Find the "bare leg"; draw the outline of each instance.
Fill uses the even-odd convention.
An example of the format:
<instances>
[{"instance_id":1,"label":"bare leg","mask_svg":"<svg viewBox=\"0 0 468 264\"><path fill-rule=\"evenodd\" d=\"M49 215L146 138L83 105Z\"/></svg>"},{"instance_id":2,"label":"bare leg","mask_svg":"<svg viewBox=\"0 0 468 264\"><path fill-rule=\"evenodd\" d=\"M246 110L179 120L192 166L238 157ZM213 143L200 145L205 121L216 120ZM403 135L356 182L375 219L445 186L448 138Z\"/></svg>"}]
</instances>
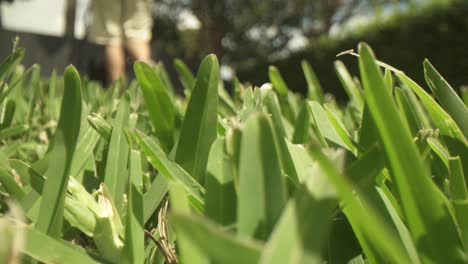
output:
<instances>
[{"instance_id":1,"label":"bare leg","mask_svg":"<svg viewBox=\"0 0 468 264\"><path fill-rule=\"evenodd\" d=\"M105 46L105 60L107 72L112 82L117 80L124 74L125 70L125 56L123 46L119 44L109 44Z\"/></svg>"},{"instance_id":2,"label":"bare leg","mask_svg":"<svg viewBox=\"0 0 468 264\"><path fill-rule=\"evenodd\" d=\"M127 42L127 46L128 50L133 57L137 60L142 61L148 63L152 63L150 42L133 39L129 39Z\"/></svg>"}]
</instances>

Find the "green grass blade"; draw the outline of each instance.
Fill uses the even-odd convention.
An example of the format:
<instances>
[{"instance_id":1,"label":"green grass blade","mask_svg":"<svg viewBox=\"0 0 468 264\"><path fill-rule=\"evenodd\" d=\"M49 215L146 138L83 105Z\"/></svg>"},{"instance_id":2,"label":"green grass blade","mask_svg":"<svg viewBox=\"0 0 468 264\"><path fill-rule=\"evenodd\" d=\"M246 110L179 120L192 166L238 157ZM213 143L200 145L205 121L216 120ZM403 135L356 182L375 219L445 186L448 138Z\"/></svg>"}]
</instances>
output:
<instances>
[{"instance_id":1,"label":"green grass blade","mask_svg":"<svg viewBox=\"0 0 468 264\"><path fill-rule=\"evenodd\" d=\"M189 234L183 230L179 229L174 229L177 237L177 243L180 250L179 254L182 261L180 262L186 263L190 262L197 263L207 263L208 261L205 255L202 253L194 242L195 241L190 240ZM171 212L184 213L182 214L190 215L191 213L188 196L182 185L178 183L172 182L169 188L169 196L171 207Z\"/></svg>"},{"instance_id":2,"label":"green grass blade","mask_svg":"<svg viewBox=\"0 0 468 264\"><path fill-rule=\"evenodd\" d=\"M294 131L292 139L292 143L297 144L306 144L308 141L310 137L309 131L311 127L311 120L310 122L311 115L309 107L307 102L304 101L301 105L300 111L298 116L294 125Z\"/></svg>"},{"instance_id":3,"label":"green grass blade","mask_svg":"<svg viewBox=\"0 0 468 264\"><path fill-rule=\"evenodd\" d=\"M168 191L168 180L162 175L158 175L155 180L151 184L148 190L143 197L144 221L145 223L149 220L156 210L160 205L166 195Z\"/></svg>"},{"instance_id":4,"label":"green grass blade","mask_svg":"<svg viewBox=\"0 0 468 264\"><path fill-rule=\"evenodd\" d=\"M125 227L125 242L122 254L122 263L144 263L144 230L143 207L143 198L141 190L143 184L142 179L142 171L140 154L136 151L132 150L130 156L130 178L128 195L127 216Z\"/></svg>"},{"instance_id":5,"label":"green grass blade","mask_svg":"<svg viewBox=\"0 0 468 264\"><path fill-rule=\"evenodd\" d=\"M410 260L404 247L399 242L393 233L391 233L385 223L372 207L368 203L357 191L353 189L351 185L337 170L329 159L317 148L313 148L311 154L327 177L329 181L333 184L342 201L345 206L345 214L352 224L354 231L358 237L361 237L360 242L363 249L371 263L380 263L376 260L395 262L393 263L418 263L418 260Z\"/></svg>"},{"instance_id":6,"label":"green grass blade","mask_svg":"<svg viewBox=\"0 0 468 264\"><path fill-rule=\"evenodd\" d=\"M4 110L2 111L0 129L3 129L9 127L12 123L16 109L16 102L12 100L7 100L5 103Z\"/></svg>"},{"instance_id":7,"label":"green grass blade","mask_svg":"<svg viewBox=\"0 0 468 264\"><path fill-rule=\"evenodd\" d=\"M64 204L67 183L80 128L82 102L80 76L74 67L70 66L66 68L64 75L65 87L60 114L60 118L58 124L49 160L49 168L47 172L47 178L44 184L44 189L42 193L42 198L41 209L37 225L38 230L54 237L59 237L61 232L62 227Z\"/></svg>"},{"instance_id":8,"label":"green grass blade","mask_svg":"<svg viewBox=\"0 0 468 264\"><path fill-rule=\"evenodd\" d=\"M162 144L165 151L170 150L174 142L173 134L175 117L175 110L168 93L162 81L150 66L142 62L136 62L134 65L134 69L137 79L142 90L146 106L155 131L156 135Z\"/></svg>"},{"instance_id":9,"label":"green grass blade","mask_svg":"<svg viewBox=\"0 0 468 264\"><path fill-rule=\"evenodd\" d=\"M351 101L354 101L358 107L361 111L364 107L364 99L362 91L357 85L352 78L346 67L343 62L339 61L336 61L334 65L335 66L335 70L341 83L349 97Z\"/></svg>"},{"instance_id":10,"label":"green grass blade","mask_svg":"<svg viewBox=\"0 0 468 264\"><path fill-rule=\"evenodd\" d=\"M171 181L171 180L179 182L186 190L188 194L189 194L199 202L197 203L203 204L205 191L203 187L182 168L168 157L157 144L148 137L140 132L136 132L134 136L137 142L146 156L148 160L159 172L163 176L168 180Z\"/></svg>"},{"instance_id":11,"label":"green grass blade","mask_svg":"<svg viewBox=\"0 0 468 264\"><path fill-rule=\"evenodd\" d=\"M299 182L298 176L292 160L291 155L287 147L287 138L288 138L284 124L288 121L283 120L280 110L279 104L275 93L268 91L263 100L266 107L271 116L274 132L275 142L277 143L279 150L278 154L279 154L281 164L285 174L295 183L298 184Z\"/></svg>"},{"instance_id":12,"label":"green grass blade","mask_svg":"<svg viewBox=\"0 0 468 264\"><path fill-rule=\"evenodd\" d=\"M344 129L342 123L340 126L338 119L329 111L327 112L318 102L312 101L309 102L312 114L317 128L321 135L325 138L331 142L335 144L343 147L351 151L351 152L355 151L355 148L348 136L346 130ZM333 119L328 119L331 117Z\"/></svg>"},{"instance_id":13,"label":"green grass blade","mask_svg":"<svg viewBox=\"0 0 468 264\"><path fill-rule=\"evenodd\" d=\"M2 81L6 81L6 78L9 72L11 72L16 65L23 59L25 54L25 50L21 48L20 48L18 49L17 49L4 60L0 65L0 84Z\"/></svg>"},{"instance_id":14,"label":"green grass blade","mask_svg":"<svg viewBox=\"0 0 468 264\"><path fill-rule=\"evenodd\" d=\"M84 131L84 132L81 138L79 138L76 148L70 171L70 176L76 177L81 170L84 169L86 162L93 153L93 151L97 144L100 138L100 135L96 131L89 127Z\"/></svg>"},{"instance_id":15,"label":"green grass blade","mask_svg":"<svg viewBox=\"0 0 468 264\"><path fill-rule=\"evenodd\" d=\"M363 110L362 119L360 127L358 131L358 142L361 147L365 150L367 150L371 149L374 145L378 143L379 139L377 130L376 125L370 113L369 108L367 104L365 104Z\"/></svg>"},{"instance_id":16,"label":"green grass blade","mask_svg":"<svg viewBox=\"0 0 468 264\"><path fill-rule=\"evenodd\" d=\"M66 263L75 264L100 263L103 261L88 253L82 249L70 243L52 238L52 237L44 234L30 227L25 227L25 234L26 240L22 252L44 263Z\"/></svg>"},{"instance_id":17,"label":"green grass blade","mask_svg":"<svg viewBox=\"0 0 468 264\"><path fill-rule=\"evenodd\" d=\"M422 128L419 124L417 117L415 114L414 107L413 107L408 99L407 94L403 89L399 88L395 89L395 95L396 103L401 114L402 118L405 122L410 130L411 135L414 136L419 132Z\"/></svg>"},{"instance_id":18,"label":"green grass blade","mask_svg":"<svg viewBox=\"0 0 468 264\"><path fill-rule=\"evenodd\" d=\"M254 237L265 240L269 235L281 213L282 208L286 205L286 186L283 176L281 172L278 149L275 142L272 128L270 122L266 116L262 114L253 114L245 124L242 136L239 170L239 185L237 214L238 220L237 224L238 234L245 236Z\"/></svg>"},{"instance_id":19,"label":"green grass blade","mask_svg":"<svg viewBox=\"0 0 468 264\"><path fill-rule=\"evenodd\" d=\"M102 138L108 142L110 142L112 131L112 126L98 114L92 114L88 117L88 121L91 127L100 134Z\"/></svg>"},{"instance_id":20,"label":"green grass blade","mask_svg":"<svg viewBox=\"0 0 468 264\"><path fill-rule=\"evenodd\" d=\"M461 93L463 100L463 101L466 107L467 106L468 108L468 89L466 86L461 88Z\"/></svg>"},{"instance_id":21,"label":"green grass blade","mask_svg":"<svg viewBox=\"0 0 468 264\"><path fill-rule=\"evenodd\" d=\"M174 92L175 90L173 85L170 79L169 75L163 62L158 62L154 67L156 73L159 77L163 84L166 88L166 90L171 99L174 97Z\"/></svg>"},{"instance_id":22,"label":"green grass blade","mask_svg":"<svg viewBox=\"0 0 468 264\"><path fill-rule=\"evenodd\" d=\"M218 99L219 71L218 61L215 55L208 55L202 62L198 72L196 81L190 97L179 138L175 160L181 167L196 179L199 183L203 184L206 171L206 166L211 145L217 136Z\"/></svg>"},{"instance_id":23,"label":"green grass blade","mask_svg":"<svg viewBox=\"0 0 468 264\"><path fill-rule=\"evenodd\" d=\"M422 262L441 262L462 263L464 258L460 239L449 211L448 202L436 186L432 183L416 147L412 143L411 136L408 129L402 122L391 97L390 92L387 88L370 48L364 44L360 44L359 49L360 58L359 63L366 97L370 111L379 131L381 140L389 162L388 164L392 174L394 182L401 200L404 215L413 239L422 258Z\"/></svg>"},{"instance_id":24,"label":"green grass blade","mask_svg":"<svg viewBox=\"0 0 468 264\"><path fill-rule=\"evenodd\" d=\"M416 83L408 77L402 73L397 73L397 75L402 82L404 83L416 93L419 98L428 111L428 112L436 126L440 131L441 135L444 135L452 137L458 140L468 146L467 140L462 132L458 126L449 114L421 87Z\"/></svg>"},{"instance_id":25,"label":"green grass blade","mask_svg":"<svg viewBox=\"0 0 468 264\"><path fill-rule=\"evenodd\" d=\"M23 199L26 195L26 193L24 192L22 187L17 183L13 177L5 168L1 167L0 168L0 182L1 186L5 189L10 196L10 197L19 201Z\"/></svg>"},{"instance_id":26,"label":"green grass blade","mask_svg":"<svg viewBox=\"0 0 468 264\"><path fill-rule=\"evenodd\" d=\"M438 100L443 108L449 113L464 135L468 140L468 109L461 99L454 90L440 74L427 59L424 62L424 71L426 80L432 92Z\"/></svg>"},{"instance_id":27,"label":"green grass blade","mask_svg":"<svg viewBox=\"0 0 468 264\"><path fill-rule=\"evenodd\" d=\"M313 100L317 101L321 103L324 101L324 93L319 81L313 69L309 63L305 60L302 60L301 64L306 80L308 89L307 96L309 100Z\"/></svg>"},{"instance_id":28,"label":"green grass blade","mask_svg":"<svg viewBox=\"0 0 468 264\"><path fill-rule=\"evenodd\" d=\"M289 89L286 84L278 69L274 66L270 66L269 69L269 77L271 84L272 82L273 87L277 92L280 96L287 96Z\"/></svg>"},{"instance_id":29,"label":"green grass blade","mask_svg":"<svg viewBox=\"0 0 468 264\"><path fill-rule=\"evenodd\" d=\"M194 86L195 82L195 77L188 67L183 61L179 59L175 59L174 61L174 65L179 77L179 79L184 89L184 91L186 95L190 94L190 93Z\"/></svg>"},{"instance_id":30,"label":"green grass blade","mask_svg":"<svg viewBox=\"0 0 468 264\"><path fill-rule=\"evenodd\" d=\"M116 115L113 121L113 127L110 140L107 157L104 176L104 183L108 189L109 193L118 209L119 213L122 213L125 189L128 179L127 165L129 157L129 145L123 129L125 128L128 123L129 115L129 100L127 96L124 96L120 101Z\"/></svg>"},{"instance_id":31,"label":"green grass blade","mask_svg":"<svg viewBox=\"0 0 468 264\"><path fill-rule=\"evenodd\" d=\"M205 183L206 192L205 201L205 215L219 224L225 226L235 223L236 219L236 215L237 199L234 187L233 176L234 170L232 160L231 161L225 151L224 138L218 138L213 144L210 153L208 161L206 178Z\"/></svg>"},{"instance_id":32,"label":"green grass blade","mask_svg":"<svg viewBox=\"0 0 468 264\"><path fill-rule=\"evenodd\" d=\"M466 246L468 242L468 193L464 173L462 167L461 161L459 157L449 159L450 184L450 188L452 197L452 202L454 209L456 215L463 240Z\"/></svg>"},{"instance_id":33,"label":"green grass blade","mask_svg":"<svg viewBox=\"0 0 468 264\"><path fill-rule=\"evenodd\" d=\"M357 153L357 148L356 150L355 144L352 140L351 137L346 129L344 124L334 112L329 104L325 104L324 107L325 112L329 122L335 131L335 132L341 140L345 145L348 150L355 154Z\"/></svg>"},{"instance_id":34,"label":"green grass blade","mask_svg":"<svg viewBox=\"0 0 468 264\"><path fill-rule=\"evenodd\" d=\"M177 213L171 213L169 220L174 224L176 229L185 234L187 238L191 240L193 244L200 248L200 251L210 258L215 263L237 264L240 263L258 263L261 253L261 245L253 241L235 237L234 235L227 233L220 227L208 221L194 215L190 216Z\"/></svg>"},{"instance_id":35,"label":"green grass blade","mask_svg":"<svg viewBox=\"0 0 468 264\"><path fill-rule=\"evenodd\" d=\"M26 125L17 125L13 126L3 129L0 130L0 140L4 140L12 138L20 135L28 131L29 129L30 128Z\"/></svg>"},{"instance_id":36,"label":"green grass blade","mask_svg":"<svg viewBox=\"0 0 468 264\"><path fill-rule=\"evenodd\" d=\"M286 207L283 211L282 215L264 248L260 263L322 263L322 253L328 228L329 216L333 208L337 206L337 201L328 197L320 197L308 192L305 186L301 186L297 194L288 203Z\"/></svg>"}]
</instances>

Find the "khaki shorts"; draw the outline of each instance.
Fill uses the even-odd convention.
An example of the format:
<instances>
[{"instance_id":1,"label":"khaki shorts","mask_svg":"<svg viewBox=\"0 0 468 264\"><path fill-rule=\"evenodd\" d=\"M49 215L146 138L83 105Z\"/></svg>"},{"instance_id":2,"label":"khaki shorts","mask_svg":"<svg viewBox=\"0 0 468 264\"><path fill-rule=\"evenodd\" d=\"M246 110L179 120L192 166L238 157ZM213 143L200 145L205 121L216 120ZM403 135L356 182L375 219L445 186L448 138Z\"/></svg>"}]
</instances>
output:
<instances>
[{"instance_id":1,"label":"khaki shorts","mask_svg":"<svg viewBox=\"0 0 468 264\"><path fill-rule=\"evenodd\" d=\"M99 44L121 44L129 39L143 41L150 41L152 29L153 19L151 13L151 0L91 0L90 13L91 11L91 22L88 28L88 36L90 41Z\"/></svg>"}]
</instances>

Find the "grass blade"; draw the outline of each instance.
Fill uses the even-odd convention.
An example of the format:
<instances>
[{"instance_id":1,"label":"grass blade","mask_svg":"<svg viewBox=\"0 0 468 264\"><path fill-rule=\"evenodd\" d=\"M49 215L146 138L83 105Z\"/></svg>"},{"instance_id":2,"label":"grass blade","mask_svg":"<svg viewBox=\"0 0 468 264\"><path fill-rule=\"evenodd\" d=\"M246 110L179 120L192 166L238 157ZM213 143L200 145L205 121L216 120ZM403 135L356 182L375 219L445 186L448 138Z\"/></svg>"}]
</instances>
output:
<instances>
[{"instance_id":1,"label":"grass blade","mask_svg":"<svg viewBox=\"0 0 468 264\"><path fill-rule=\"evenodd\" d=\"M451 116L461 130L467 140L468 138L468 109L461 99L456 93L453 89L427 59L424 62L424 71L426 80L431 90L442 106Z\"/></svg>"},{"instance_id":2,"label":"grass blade","mask_svg":"<svg viewBox=\"0 0 468 264\"><path fill-rule=\"evenodd\" d=\"M181 83L184 88L184 92L186 95L190 94L190 93L194 86L195 82L195 77L188 67L183 61L179 59L175 59L174 61L174 65L179 77L179 79Z\"/></svg>"},{"instance_id":3,"label":"grass blade","mask_svg":"<svg viewBox=\"0 0 468 264\"><path fill-rule=\"evenodd\" d=\"M428 111L437 128L439 128L441 135L444 135L452 137L458 140L468 146L467 140L462 132L450 115L421 87L416 83L408 77L402 73L396 73L400 80L413 90L413 92L417 94L421 101Z\"/></svg>"},{"instance_id":4,"label":"grass blade","mask_svg":"<svg viewBox=\"0 0 468 264\"><path fill-rule=\"evenodd\" d=\"M233 176L234 171L232 162L225 152L224 138L218 138L213 144L210 153L208 161L206 178L205 183L206 192L205 201L206 204L205 215L219 224L225 226L235 223L236 217L236 206L237 199L234 187Z\"/></svg>"},{"instance_id":5,"label":"grass blade","mask_svg":"<svg viewBox=\"0 0 468 264\"><path fill-rule=\"evenodd\" d=\"M44 184L44 189L42 193L42 200L40 213L37 225L38 230L54 237L59 237L61 232L62 227L64 204L67 183L80 128L82 102L81 93L81 86L79 74L74 67L70 66L65 69L64 77L65 89L60 114L60 118L58 124L49 160L49 167L47 173L47 178Z\"/></svg>"},{"instance_id":6,"label":"grass blade","mask_svg":"<svg viewBox=\"0 0 468 264\"><path fill-rule=\"evenodd\" d=\"M339 61L336 61L334 65L335 66L335 70L341 83L349 97L351 101L355 102L355 103L361 111L364 107L364 99L362 91L356 84L353 80L351 76L343 62Z\"/></svg>"},{"instance_id":7,"label":"grass blade","mask_svg":"<svg viewBox=\"0 0 468 264\"><path fill-rule=\"evenodd\" d=\"M174 142L173 134L175 117L175 110L171 99L162 81L150 66L142 62L136 62L134 65L134 69L138 82L141 87L146 106L155 131L156 135L162 144L164 149L166 152L171 149Z\"/></svg>"},{"instance_id":8,"label":"grass blade","mask_svg":"<svg viewBox=\"0 0 468 264\"><path fill-rule=\"evenodd\" d=\"M286 205L286 186L281 172L278 149L273 136L273 131L270 122L267 117L262 114L253 114L246 122L242 136L239 170L239 188L237 214L238 217L237 226L238 233L243 236L254 237L265 240L269 235L281 213L282 208Z\"/></svg>"},{"instance_id":9,"label":"grass blade","mask_svg":"<svg viewBox=\"0 0 468 264\"><path fill-rule=\"evenodd\" d=\"M129 98L125 96L123 97L119 104L117 112L113 122L113 126L108 151L104 177L104 183L108 189L109 193L118 209L119 213L122 213L125 189L128 179L127 165L129 157L129 145L123 129L128 124L129 114Z\"/></svg>"},{"instance_id":10,"label":"grass blade","mask_svg":"<svg viewBox=\"0 0 468 264\"><path fill-rule=\"evenodd\" d=\"M75 264L101 263L102 261L74 245L70 243L58 240L35 230L30 227L25 227L25 233L26 241L23 249L23 253L27 254L35 259L45 263L58 263L56 262Z\"/></svg>"},{"instance_id":11,"label":"grass blade","mask_svg":"<svg viewBox=\"0 0 468 264\"><path fill-rule=\"evenodd\" d=\"M306 80L308 88L307 96L309 100L314 100L323 103L324 99L324 97L323 90L313 69L309 63L305 60L302 60L301 64Z\"/></svg>"},{"instance_id":12,"label":"grass blade","mask_svg":"<svg viewBox=\"0 0 468 264\"><path fill-rule=\"evenodd\" d=\"M269 77L271 84L272 82L273 87L277 92L280 96L287 96L289 89L286 84L278 69L274 66L270 66L269 69Z\"/></svg>"},{"instance_id":13,"label":"grass blade","mask_svg":"<svg viewBox=\"0 0 468 264\"><path fill-rule=\"evenodd\" d=\"M186 190L198 203L203 204L205 191L203 187L182 168L168 157L157 144L148 137L140 132L134 133L134 136L136 141L139 145L145 154L148 160L159 172L162 175L168 180L171 181L171 180L176 181L182 184Z\"/></svg>"},{"instance_id":14,"label":"grass blade","mask_svg":"<svg viewBox=\"0 0 468 264\"><path fill-rule=\"evenodd\" d=\"M243 263L257 263L260 257L261 245L253 241L235 237L235 236L227 233L219 227L208 221L196 216L192 216L176 213L172 213L169 218L172 223L174 223L176 229L187 235L186 237L191 240L194 245L198 246L203 253L210 258L213 262L218 263L234 264Z\"/></svg>"},{"instance_id":15,"label":"grass blade","mask_svg":"<svg viewBox=\"0 0 468 264\"><path fill-rule=\"evenodd\" d=\"M201 184L203 184L206 171L206 166L211 145L217 136L218 93L219 77L219 68L218 61L215 55L209 55L202 61L192 93L187 108L178 143L175 160L180 166L197 180Z\"/></svg>"},{"instance_id":16,"label":"grass blade","mask_svg":"<svg viewBox=\"0 0 468 264\"><path fill-rule=\"evenodd\" d=\"M143 208L143 198L141 190L143 184L142 179L141 161L140 154L136 151L132 150L130 156L130 179L128 195L129 198L127 208L127 218L125 226L125 242L122 254L122 263L144 263L144 231Z\"/></svg>"},{"instance_id":17,"label":"grass blade","mask_svg":"<svg viewBox=\"0 0 468 264\"><path fill-rule=\"evenodd\" d=\"M17 49L4 60L0 65L0 82L5 81L7 76L18 63L23 59L25 54L25 50L21 48Z\"/></svg>"},{"instance_id":18,"label":"grass blade","mask_svg":"<svg viewBox=\"0 0 468 264\"><path fill-rule=\"evenodd\" d=\"M449 210L448 202L443 195L431 181L427 171L416 148L412 143L408 127L404 125L394 104L390 92L386 87L381 73L369 46L360 43L359 50L360 57L359 62L366 97L370 111L379 131L379 135L388 158L390 170L401 200L404 215L413 239L422 258L422 262L441 262L460 263L464 261L463 251L457 231Z\"/></svg>"}]
</instances>

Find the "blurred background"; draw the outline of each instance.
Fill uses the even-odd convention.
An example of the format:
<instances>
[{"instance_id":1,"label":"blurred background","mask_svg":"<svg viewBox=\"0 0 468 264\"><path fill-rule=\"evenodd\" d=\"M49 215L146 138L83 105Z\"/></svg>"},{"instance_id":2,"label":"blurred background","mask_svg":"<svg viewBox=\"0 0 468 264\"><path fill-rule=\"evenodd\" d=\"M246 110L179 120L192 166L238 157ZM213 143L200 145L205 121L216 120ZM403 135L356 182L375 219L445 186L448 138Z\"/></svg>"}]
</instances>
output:
<instances>
[{"instance_id":1,"label":"blurred background","mask_svg":"<svg viewBox=\"0 0 468 264\"><path fill-rule=\"evenodd\" d=\"M268 65L277 65L289 86L296 91L306 91L306 86L300 63L302 59L309 60L325 90L335 95L338 100L346 99L334 71L333 64L336 59L343 60L353 73L357 73L357 60L349 55L336 58L337 53L355 48L360 40L371 44L378 58L404 71L419 82L423 83L422 61L428 57L452 85L457 87L468 83L468 1L464 0L156 0L152 11L154 19L152 47L155 60L162 61L171 75L175 75L172 63L174 58L182 58L194 71L202 57L209 53L214 53L220 58L222 79L228 84L236 75L242 81L248 81L257 86L268 81ZM26 48L25 64L42 64L43 74L47 75L55 68L60 71L69 63L76 65L82 73L95 80L103 80L104 72L102 47L86 42L86 27L88 19L88 0L1 0L0 57L4 59L11 50L15 36L20 36L20 45ZM129 67L133 62L128 58Z\"/></svg>"}]
</instances>

